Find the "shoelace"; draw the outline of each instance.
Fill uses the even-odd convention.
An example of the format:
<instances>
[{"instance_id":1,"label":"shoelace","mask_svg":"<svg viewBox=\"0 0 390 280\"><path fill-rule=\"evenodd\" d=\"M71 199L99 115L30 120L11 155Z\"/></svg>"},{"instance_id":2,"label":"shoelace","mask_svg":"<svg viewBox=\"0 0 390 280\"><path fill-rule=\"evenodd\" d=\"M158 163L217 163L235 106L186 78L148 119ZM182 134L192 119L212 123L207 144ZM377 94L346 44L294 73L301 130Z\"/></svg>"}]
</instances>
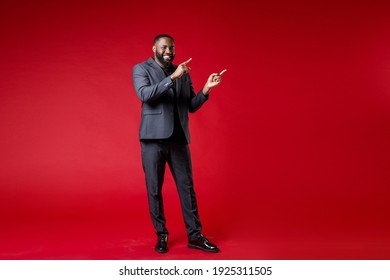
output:
<instances>
[{"instance_id":1,"label":"shoelace","mask_svg":"<svg viewBox=\"0 0 390 280\"><path fill-rule=\"evenodd\" d=\"M200 239L202 243L208 242L207 238L206 238L202 235L201 234Z\"/></svg>"}]
</instances>

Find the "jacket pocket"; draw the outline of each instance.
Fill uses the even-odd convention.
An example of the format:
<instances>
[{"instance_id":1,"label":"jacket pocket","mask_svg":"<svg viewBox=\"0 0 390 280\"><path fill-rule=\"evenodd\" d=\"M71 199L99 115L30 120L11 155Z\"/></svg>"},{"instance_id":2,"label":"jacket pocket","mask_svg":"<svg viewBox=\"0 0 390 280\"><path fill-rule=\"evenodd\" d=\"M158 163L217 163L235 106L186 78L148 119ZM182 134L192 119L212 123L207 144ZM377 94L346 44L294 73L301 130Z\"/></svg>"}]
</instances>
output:
<instances>
[{"instance_id":1,"label":"jacket pocket","mask_svg":"<svg viewBox=\"0 0 390 280\"><path fill-rule=\"evenodd\" d=\"M162 114L162 111L160 110L143 110L142 114L145 115L158 115Z\"/></svg>"}]
</instances>

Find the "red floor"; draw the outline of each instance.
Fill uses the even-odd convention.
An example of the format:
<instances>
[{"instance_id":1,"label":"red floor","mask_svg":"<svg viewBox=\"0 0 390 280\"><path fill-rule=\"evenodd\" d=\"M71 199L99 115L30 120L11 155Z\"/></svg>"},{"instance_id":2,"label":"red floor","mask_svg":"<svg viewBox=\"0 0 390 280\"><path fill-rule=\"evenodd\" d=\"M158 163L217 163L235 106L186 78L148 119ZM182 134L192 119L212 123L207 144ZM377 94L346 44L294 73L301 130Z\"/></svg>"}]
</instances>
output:
<instances>
[{"instance_id":1,"label":"red floor","mask_svg":"<svg viewBox=\"0 0 390 280\"><path fill-rule=\"evenodd\" d=\"M165 254L158 254L153 251L153 246L155 241L153 233L148 225L142 223L135 231L135 224L124 223L98 224L87 223L82 225L69 223L61 225L55 224L36 224L22 224L3 227L0 236L0 259L9 259L13 260L24 259L75 259L79 260L90 259L208 259L390 259L390 237L377 235L374 239L370 232L348 233L342 234L334 232L316 232L308 228L279 230L275 228L265 228L261 231L251 234L250 230L242 228L229 233L209 226L210 230L205 232L209 239L220 246L221 252L216 255L186 248L186 239L182 225L171 228L169 243L169 252Z\"/></svg>"}]
</instances>

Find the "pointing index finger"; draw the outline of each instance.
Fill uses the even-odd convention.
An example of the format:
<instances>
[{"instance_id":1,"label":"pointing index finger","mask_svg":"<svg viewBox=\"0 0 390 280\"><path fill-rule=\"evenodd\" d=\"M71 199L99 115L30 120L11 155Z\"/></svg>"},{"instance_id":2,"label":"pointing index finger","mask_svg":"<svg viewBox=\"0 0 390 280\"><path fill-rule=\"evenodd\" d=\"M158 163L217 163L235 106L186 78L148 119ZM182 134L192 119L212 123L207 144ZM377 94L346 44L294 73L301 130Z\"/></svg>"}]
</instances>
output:
<instances>
[{"instance_id":1,"label":"pointing index finger","mask_svg":"<svg viewBox=\"0 0 390 280\"><path fill-rule=\"evenodd\" d=\"M187 65L186 64L188 63L193 59L191 58L186 61L181 64Z\"/></svg>"},{"instance_id":2,"label":"pointing index finger","mask_svg":"<svg viewBox=\"0 0 390 280\"><path fill-rule=\"evenodd\" d=\"M226 69L225 69L219 73L219 76L221 76L228 70Z\"/></svg>"}]
</instances>

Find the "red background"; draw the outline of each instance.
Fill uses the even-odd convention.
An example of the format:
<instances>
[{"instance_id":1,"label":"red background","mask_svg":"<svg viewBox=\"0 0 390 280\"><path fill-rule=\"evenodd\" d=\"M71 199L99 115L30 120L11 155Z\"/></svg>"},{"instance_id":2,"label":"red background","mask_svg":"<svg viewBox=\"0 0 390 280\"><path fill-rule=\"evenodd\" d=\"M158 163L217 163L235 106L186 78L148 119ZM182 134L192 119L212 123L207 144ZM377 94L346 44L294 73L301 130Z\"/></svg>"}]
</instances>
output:
<instances>
[{"instance_id":1,"label":"red background","mask_svg":"<svg viewBox=\"0 0 390 280\"><path fill-rule=\"evenodd\" d=\"M389 4L384 1L241 1L233 3L218 0L206 2L166 1L81 1L2 1L0 12L0 78L0 249L0 259L151 259L155 258L286 259L390 259L389 189L390 183L390 37ZM159 33L169 33L176 39L176 64L193 57L191 75L196 90L200 90L210 73L228 69L221 86L212 91L210 99L201 110L191 116L192 150L195 182L205 234L223 248L220 254L212 255L187 249L185 233L175 187L169 172L163 189L170 234L170 253L161 256L153 252L154 235L148 213L138 138L141 105L134 92L131 80L131 67L152 55L152 38Z\"/></svg>"}]
</instances>

